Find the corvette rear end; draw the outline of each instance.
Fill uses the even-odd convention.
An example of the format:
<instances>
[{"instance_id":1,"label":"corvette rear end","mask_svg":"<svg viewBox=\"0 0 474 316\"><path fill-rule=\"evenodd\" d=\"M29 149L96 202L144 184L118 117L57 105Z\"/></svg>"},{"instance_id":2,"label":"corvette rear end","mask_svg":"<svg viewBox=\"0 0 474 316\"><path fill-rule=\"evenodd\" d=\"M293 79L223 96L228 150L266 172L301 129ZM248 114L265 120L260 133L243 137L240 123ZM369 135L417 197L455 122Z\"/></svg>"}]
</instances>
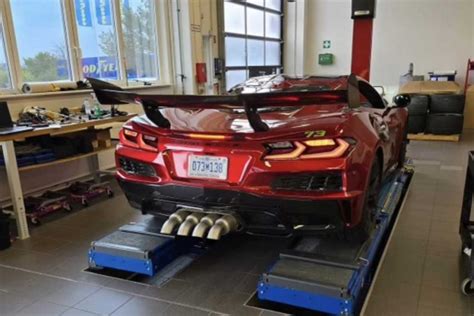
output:
<instances>
[{"instance_id":1,"label":"corvette rear end","mask_svg":"<svg viewBox=\"0 0 474 316\"><path fill-rule=\"evenodd\" d=\"M120 142L116 151L117 178L131 205L146 214L153 214L166 220L162 233L219 239L222 235L234 231L271 235L290 235L296 233L350 230L359 224L364 204L364 192L368 184L367 176L373 159L378 159L376 153L378 137L363 127L368 123L368 116L348 111L348 97L346 89L242 95L218 97L154 96L137 95L122 91L101 82L92 82L100 103L114 104L134 101L143 105L146 115L137 117L126 123L120 133Z\"/></svg>"}]
</instances>

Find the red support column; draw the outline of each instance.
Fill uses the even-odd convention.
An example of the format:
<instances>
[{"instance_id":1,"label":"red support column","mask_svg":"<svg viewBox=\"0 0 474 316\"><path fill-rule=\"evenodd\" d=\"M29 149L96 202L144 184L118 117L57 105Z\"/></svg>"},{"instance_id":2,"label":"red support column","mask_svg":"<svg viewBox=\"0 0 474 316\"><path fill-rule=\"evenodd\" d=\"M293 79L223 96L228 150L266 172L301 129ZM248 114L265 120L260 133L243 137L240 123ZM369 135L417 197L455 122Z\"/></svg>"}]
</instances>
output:
<instances>
[{"instance_id":1,"label":"red support column","mask_svg":"<svg viewBox=\"0 0 474 316\"><path fill-rule=\"evenodd\" d=\"M372 48L373 19L374 18L360 18L358 19L354 19L353 40L352 47L352 66L351 72L369 81L370 77L371 56Z\"/></svg>"}]
</instances>

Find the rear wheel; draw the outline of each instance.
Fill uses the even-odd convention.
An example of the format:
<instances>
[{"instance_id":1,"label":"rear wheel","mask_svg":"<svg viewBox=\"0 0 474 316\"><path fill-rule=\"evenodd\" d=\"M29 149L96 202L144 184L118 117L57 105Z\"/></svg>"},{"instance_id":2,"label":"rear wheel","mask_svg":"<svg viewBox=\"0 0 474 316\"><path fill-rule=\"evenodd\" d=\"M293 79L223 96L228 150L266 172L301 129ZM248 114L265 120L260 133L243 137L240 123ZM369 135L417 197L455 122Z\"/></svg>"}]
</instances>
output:
<instances>
[{"instance_id":1,"label":"rear wheel","mask_svg":"<svg viewBox=\"0 0 474 316\"><path fill-rule=\"evenodd\" d=\"M380 186L381 178L381 167L380 162L378 158L376 158L373 163L369 177L369 183L365 197L361 220L357 226L351 229L347 230L346 239L351 240L362 242L366 240L370 235L374 227L375 219L375 212L377 205Z\"/></svg>"},{"instance_id":2,"label":"rear wheel","mask_svg":"<svg viewBox=\"0 0 474 316\"><path fill-rule=\"evenodd\" d=\"M407 150L408 142L409 142L408 137L408 130L406 126L405 129L403 138L400 148L399 154L397 167L400 168L402 168L405 164Z\"/></svg>"}]
</instances>

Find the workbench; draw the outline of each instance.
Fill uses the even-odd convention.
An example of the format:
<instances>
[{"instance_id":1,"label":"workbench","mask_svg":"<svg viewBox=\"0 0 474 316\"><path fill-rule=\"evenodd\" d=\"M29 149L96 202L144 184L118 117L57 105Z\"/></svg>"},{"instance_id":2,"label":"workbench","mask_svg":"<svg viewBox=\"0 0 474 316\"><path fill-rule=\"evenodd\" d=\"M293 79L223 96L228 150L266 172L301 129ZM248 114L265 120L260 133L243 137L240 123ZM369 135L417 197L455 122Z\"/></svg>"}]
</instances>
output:
<instances>
[{"instance_id":1,"label":"workbench","mask_svg":"<svg viewBox=\"0 0 474 316\"><path fill-rule=\"evenodd\" d=\"M14 134L0 136L0 143L3 153L5 162L5 166L12 204L15 217L19 239L25 239L29 238L29 232L25 208L23 199L23 195L19 173L24 169L38 168L66 162L76 159L87 158L89 162L89 167L94 174L99 170L98 153L103 150L98 150L91 153L70 157L43 164L32 165L27 168L18 168L14 144L14 141L21 141L31 137L49 135L51 136L70 133L86 129L92 129L96 127L119 122L124 122L136 115L130 114L125 116L118 116L101 119L90 120L54 127L37 128L32 130Z\"/></svg>"}]
</instances>

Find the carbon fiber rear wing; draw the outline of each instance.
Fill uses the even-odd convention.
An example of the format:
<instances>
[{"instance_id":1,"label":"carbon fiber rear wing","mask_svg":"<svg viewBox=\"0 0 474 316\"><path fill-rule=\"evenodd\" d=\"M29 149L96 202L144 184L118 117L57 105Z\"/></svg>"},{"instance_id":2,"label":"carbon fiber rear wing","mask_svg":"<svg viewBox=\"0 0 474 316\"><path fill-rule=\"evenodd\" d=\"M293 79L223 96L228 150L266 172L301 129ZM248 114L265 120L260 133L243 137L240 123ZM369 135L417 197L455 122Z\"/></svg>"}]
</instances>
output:
<instances>
[{"instance_id":1,"label":"carbon fiber rear wing","mask_svg":"<svg viewBox=\"0 0 474 316\"><path fill-rule=\"evenodd\" d=\"M147 117L158 126L164 128L170 128L170 123L163 115L159 109L164 108L197 109L243 109L253 130L257 132L268 131L269 127L261 118L258 112L259 108L314 105L348 103L350 108L354 108L359 106L360 102L358 87L358 78L352 74L348 79L348 90L316 91L294 91L288 92L282 91L266 93L245 94L217 96L179 95L155 95L139 94L132 92L125 91L121 88L108 82L92 78L87 78L91 85L97 97L98 101L102 104L122 104L137 103L142 105Z\"/></svg>"}]
</instances>

